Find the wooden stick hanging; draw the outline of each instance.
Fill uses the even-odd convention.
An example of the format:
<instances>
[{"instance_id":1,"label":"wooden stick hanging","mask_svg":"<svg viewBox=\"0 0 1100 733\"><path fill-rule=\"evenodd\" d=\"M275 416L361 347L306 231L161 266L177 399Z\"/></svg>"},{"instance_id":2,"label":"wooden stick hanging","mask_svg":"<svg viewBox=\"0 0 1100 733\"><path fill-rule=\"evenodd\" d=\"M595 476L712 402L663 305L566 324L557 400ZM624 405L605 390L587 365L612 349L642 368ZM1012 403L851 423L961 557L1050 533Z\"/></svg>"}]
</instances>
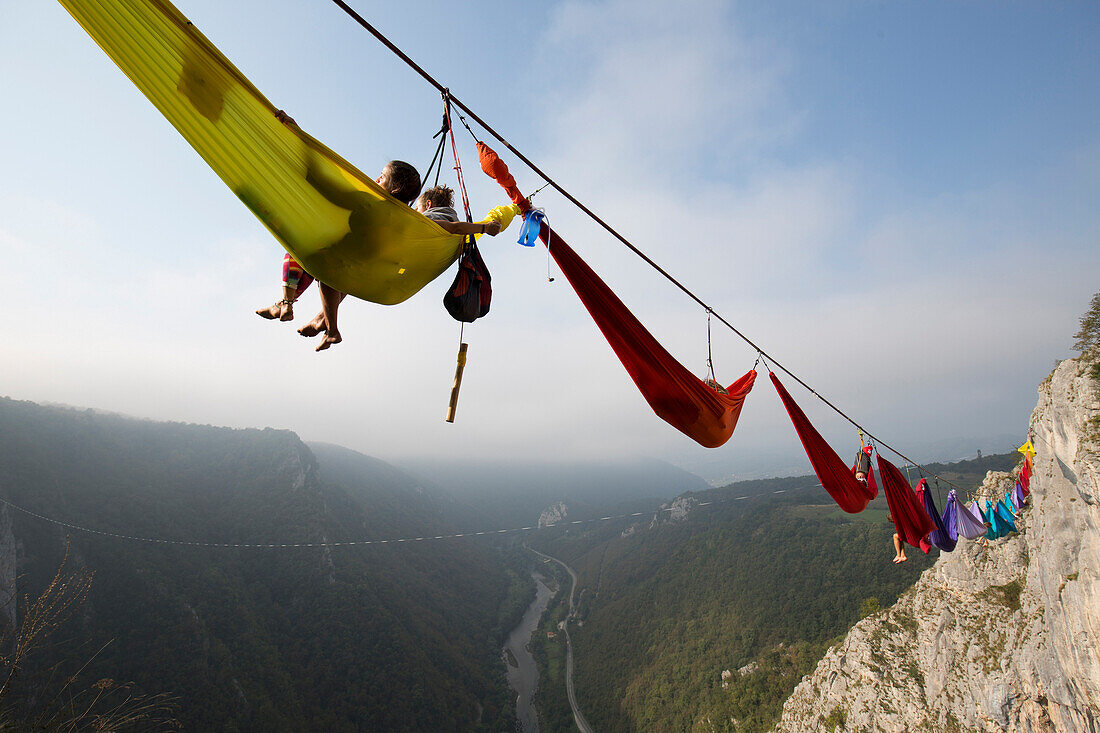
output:
<instances>
[{"instance_id":1,"label":"wooden stick hanging","mask_svg":"<svg viewBox=\"0 0 1100 733\"><path fill-rule=\"evenodd\" d=\"M445 422L454 423L464 368L466 363L466 359L468 344L464 342L460 342L457 358L457 363L455 377L451 392L448 410Z\"/></svg>"}]
</instances>

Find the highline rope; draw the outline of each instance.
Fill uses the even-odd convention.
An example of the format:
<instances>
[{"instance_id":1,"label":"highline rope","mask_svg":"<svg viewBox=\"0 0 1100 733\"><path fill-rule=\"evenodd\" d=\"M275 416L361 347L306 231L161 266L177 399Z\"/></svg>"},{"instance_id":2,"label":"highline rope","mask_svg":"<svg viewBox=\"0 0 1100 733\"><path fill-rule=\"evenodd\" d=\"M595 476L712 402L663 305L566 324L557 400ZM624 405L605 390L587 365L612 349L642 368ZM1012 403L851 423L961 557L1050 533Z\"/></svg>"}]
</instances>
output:
<instances>
[{"instance_id":1,"label":"highline rope","mask_svg":"<svg viewBox=\"0 0 1100 733\"><path fill-rule=\"evenodd\" d=\"M342 0L332 0L336 5L423 78L503 145L513 154L563 196L664 277L728 328L760 355L764 356L779 369L790 377L852 425L903 460L926 471L930 475L962 491L960 486L940 476L903 454L899 450L869 431L769 354L688 288L544 172L471 109L364 18Z\"/></svg>"}]
</instances>

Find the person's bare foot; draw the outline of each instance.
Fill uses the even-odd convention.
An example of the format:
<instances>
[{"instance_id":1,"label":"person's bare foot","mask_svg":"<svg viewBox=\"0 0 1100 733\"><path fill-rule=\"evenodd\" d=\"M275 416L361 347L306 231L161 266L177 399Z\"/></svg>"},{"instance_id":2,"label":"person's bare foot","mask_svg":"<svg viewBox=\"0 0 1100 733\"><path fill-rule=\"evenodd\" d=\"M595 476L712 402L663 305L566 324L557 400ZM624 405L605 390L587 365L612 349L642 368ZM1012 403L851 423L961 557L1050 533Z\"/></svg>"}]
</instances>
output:
<instances>
[{"instance_id":1,"label":"person's bare foot","mask_svg":"<svg viewBox=\"0 0 1100 733\"><path fill-rule=\"evenodd\" d=\"M293 319L293 301L283 299L268 307L257 310L255 313L265 319L272 320L289 321Z\"/></svg>"},{"instance_id":2,"label":"person's bare foot","mask_svg":"<svg viewBox=\"0 0 1100 733\"><path fill-rule=\"evenodd\" d=\"M304 337L314 337L326 331L325 322L323 314L319 314L308 323L297 330L300 335Z\"/></svg>"},{"instance_id":3,"label":"person's bare foot","mask_svg":"<svg viewBox=\"0 0 1100 733\"><path fill-rule=\"evenodd\" d=\"M315 350L317 352L328 349L332 345L337 344L342 342L342 338L338 331L327 331L321 342Z\"/></svg>"},{"instance_id":4,"label":"person's bare foot","mask_svg":"<svg viewBox=\"0 0 1100 733\"><path fill-rule=\"evenodd\" d=\"M270 320L274 320L280 318L282 314L282 310L281 301L268 307L256 310L255 313L265 319Z\"/></svg>"}]
</instances>

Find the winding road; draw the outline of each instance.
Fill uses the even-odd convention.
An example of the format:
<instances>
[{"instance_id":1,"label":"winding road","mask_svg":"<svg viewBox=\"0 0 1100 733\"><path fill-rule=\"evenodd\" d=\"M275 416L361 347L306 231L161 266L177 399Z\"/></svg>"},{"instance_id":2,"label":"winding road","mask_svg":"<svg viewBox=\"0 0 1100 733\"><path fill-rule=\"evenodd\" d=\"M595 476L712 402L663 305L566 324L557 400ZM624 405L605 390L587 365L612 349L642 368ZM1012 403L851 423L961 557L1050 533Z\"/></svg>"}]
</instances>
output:
<instances>
[{"instance_id":1,"label":"winding road","mask_svg":"<svg viewBox=\"0 0 1100 733\"><path fill-rule=\"evenodd\" d=\"M566 684L567 694L576 725L582 733L593 733L592 729L584 717L576 700L573 679L573 651L568 626L575 613L574 597L578 582L577 574L563 561L532 549L537 555L560 565L568 572L572 580L572 585L569 598L569 612L564 625L567 646L566 669Z\"/></svg>"}]
</instances>

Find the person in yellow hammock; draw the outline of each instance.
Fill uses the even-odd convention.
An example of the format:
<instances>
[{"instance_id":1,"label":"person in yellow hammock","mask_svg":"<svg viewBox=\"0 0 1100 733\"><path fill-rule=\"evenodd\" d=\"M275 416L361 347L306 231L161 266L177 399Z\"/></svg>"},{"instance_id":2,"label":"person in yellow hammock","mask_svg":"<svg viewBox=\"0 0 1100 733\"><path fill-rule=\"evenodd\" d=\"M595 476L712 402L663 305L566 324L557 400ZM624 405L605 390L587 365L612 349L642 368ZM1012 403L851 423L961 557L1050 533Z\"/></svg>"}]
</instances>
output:
<instances>
[{"instance_id":1,"label":"person in yellow hammock","mask_svg":"<svg viewBox=\"0 0 1100 733\"><path fill-rule=\"evenodd\" d=\"M460 222L453 206L453 190L446 186L436 186L425 191L416 201L414 209L433 221L447 232L460 235L483 234L494 236L501 231L501 223L497 220L480 223ZM303 336L310 337L325 333L317 351L325 350L333 344L342 342L342 338L335 325L338 307L346 295L321 283L322 312L297 331ZM379 185L390 190L384 180L388 180L385 169L378 180ZM400 194L390 191L395 197L403 201L404 189ZM417 191L420 187L419 176L413 168L412 174L416 175ZM387 167L393 166L401 161L392 161Z\"/></svg>"},{"instance_id":2,"label":"person in yellow hammock","mask_svg":"<svg viewBox=\"0 0 1100 733\"><path fill-rule=\"evenodd\" d=\"M418 202L417 210L423 213L432 209L441 209L428 217L451 234L484 234L497 235L502 225L497 221L475 224L457 221L457 215L450 206L453 202L453 191L445 186L428 189L431 195ZM342 341L337 322L339 305L347 295L323 283L319 283L322 310L308 323L297 331L304 337L312 337L324 333L324 338L315 350L320 351ZM255 311L261 317L271 320L289 321L293 319L293 304L314 280L287 252L283 261L283 298L271 306ZM407 204L412 203L421 189L421 179L414 166L403 161L394 160L386 165L376 182L397 199ZM293 120L280 111L278 118L286 124L294 124ZM321 181L313 180L316 187L324 193ZM347 208L353 208L354 204L340 203ZM447 209L454 216L448 216L442 211ZM341 195L333 191L332 196Z\"/></svg>"},{"instance_id":3,"label":"person in yellow hammock","mask_svg":"<svg viewBox=\"0 0 1100 733\"><path fill-rule=\"evenodd\" d=\"M472 234L487 234L491 236L497 235L502 229L501 221L495 220L479 223L472 223L460 222L457 213L453 207L454 199L454 191L447 185L438 185L424 191L414 204L414 209L450 233L463 235Z\"/></svg>"},{"instance_id":4,"label":"person in yellow hammock","mask_svg":"<svg viewBox=\"0 0 1100 733\"><path fill-rule=\"evenodd\" d=\"M487 234L493 237L502 230L502 223L496 220L479 223L460 222L453 206L453 190L446 186L437 186L427 190L416 201L414 208L449 233L461 235ZM298 329L298 333L306 337L311 337L324 333L323 339L315 351L324 350L343 339L336 326L339 306L346 295L320 282L322 310L306 325ZM398 161L391 161L376 182L397 198L408 203L404 197L412 190L412 197L420 188L420 176L411 165ZM406 176L415 176L415 192L411 187L394 190L390 187L395 179L399 180Z\"/></svg>"},{"instance_id":5,"label":"person in yellow hammock","mask_svg":"<svg viewBox=\"0 0 1100 733\"><path fill-rule=\"evenodd\" d=\"M324 338L316 350L321 351L343 340L337 325L338 308L346 294L320 281L319 286L322 309L310 322L298 330L301 335L309 337L324 333ZM289 254L284 255L283 272L283 298L272 306L255 311L261 317L271 320L289 321L293 319L293 304L313 280ZM376 182L393 197L407 204L411 204L421 189L421 178L415 167L405 161L391 160L383 169ZM327 193L321 181L308 174L306 175L320 192ZM338 202L352 211L355 206L353 202ZM293 124L293 119L284 116L279 118L285 123ZM342 193L331 192L331 197L342 196Z\"/></svg>"}]
</instances>

